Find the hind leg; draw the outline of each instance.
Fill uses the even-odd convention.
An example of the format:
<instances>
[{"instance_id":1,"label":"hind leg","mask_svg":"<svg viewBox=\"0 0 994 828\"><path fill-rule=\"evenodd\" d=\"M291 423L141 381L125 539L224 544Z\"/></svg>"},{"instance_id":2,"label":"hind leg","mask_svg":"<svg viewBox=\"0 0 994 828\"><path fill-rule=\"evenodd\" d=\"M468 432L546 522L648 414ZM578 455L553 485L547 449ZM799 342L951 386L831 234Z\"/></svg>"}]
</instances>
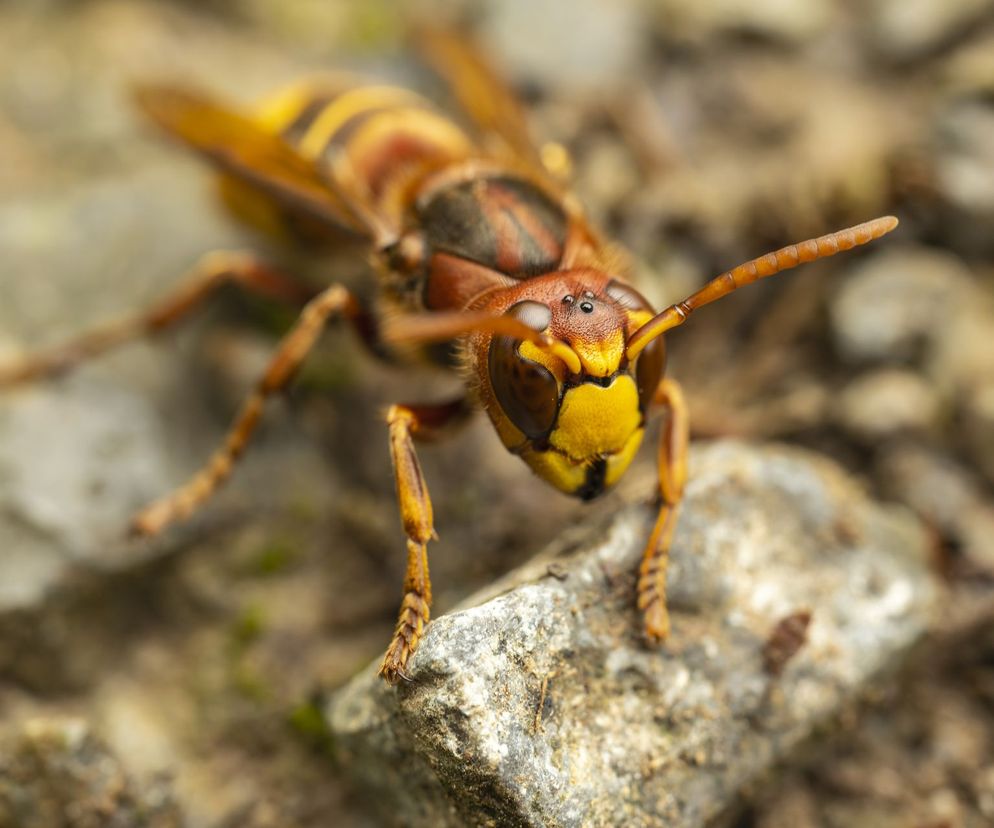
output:
<instances>
[{"instance_id":1,"label":"hind leg","mask_svg":"<svg viewBox=\"0 0 994 828\"><path fill-rule=\"evenodd\" d=\"M62 374L83 362L130 341L170 328L199 307L223 285L234 284L249 291L297 305L304 305L316 292L302 283L262 263L251 254L237 251L215 251L204 256L189 272L177 287L146 309L97 326L62 343L27 355L8 364L0 364L0 388Z\"/></svg>"}]
</instances>

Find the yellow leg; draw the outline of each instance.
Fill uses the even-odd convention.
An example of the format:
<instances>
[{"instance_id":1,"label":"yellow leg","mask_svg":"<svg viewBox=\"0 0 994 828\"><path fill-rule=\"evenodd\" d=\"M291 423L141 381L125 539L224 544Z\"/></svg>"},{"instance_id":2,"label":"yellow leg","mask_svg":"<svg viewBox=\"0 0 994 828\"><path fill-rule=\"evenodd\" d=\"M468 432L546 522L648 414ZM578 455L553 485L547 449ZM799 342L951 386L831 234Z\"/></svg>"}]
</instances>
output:
<instances>
[{"instance_id":1,"label":"yellow leg","mask_svg":"<svg viewBox=\"0 0 994 828\"><path fill-rule=\"evenodd\" d=\"M82 362L127 342L168 328L187 316L225 284L235 284L253 292L301 305L314 296L313 289L263 264L250 254L232 251L214 251L201 259L175 289L146 310L100 325L61 344L29 355L6 365L0 365L0 388L65 373Z\"/></svg>"},{"instance_id":2,"label":"yellow leg","mask_svg":"<svg viewBox=\"0 0 994 828\"><path fill-rule=\"evenodd\" d=\"M416 649L430 616L431 588L427 557L427 542L435 537L431 499L415 451L414 440L436 438L444 426L466 415L471 410L464 400L437 406L393 405L387 415L391 455L404 531L407 539L407 566L403 588L404 592L396 629L378 672L389 684L395 684L401 679L410 680L406 670L408 661Z\"/></svg>"},{"instance_id":3,"label":"yellow leg","mask_svg":"<svg viewBox=\"0 0 994 828\"><path fill-rule=\"evenodd\" d=\"M670 545L677 520L686 477L686 468L689 439L689 422L685 400L678 383L665 378L660 384L654 402L664 407L668 415L661 434L658 460L660 511L644 552L640 567L637 588L637 604L643 614L646 637L653 642L662 642L669 636L670 624L666 601L666 580Z\"/></svg>"},{"instance_id":4,"label":"yellow leg","mask_svg":"<svg viewBox=\"0 0 994 828\"><path fill-rule=\"evenodd\" d=\"M222 446L215 452L206 465L184 485L143 509L133 520L132 529L135 534L149 536L157 534L170 524L187 517L209 498L229 476L234 465L243 452L261 416L267 399L285 387L315 344L330 317L341 314L353 319L358 313L358 307L352 295L342 286L332 285L307 304L295 324L280 343L256 389L246 399Z\"/></svg>"}]
</instances>

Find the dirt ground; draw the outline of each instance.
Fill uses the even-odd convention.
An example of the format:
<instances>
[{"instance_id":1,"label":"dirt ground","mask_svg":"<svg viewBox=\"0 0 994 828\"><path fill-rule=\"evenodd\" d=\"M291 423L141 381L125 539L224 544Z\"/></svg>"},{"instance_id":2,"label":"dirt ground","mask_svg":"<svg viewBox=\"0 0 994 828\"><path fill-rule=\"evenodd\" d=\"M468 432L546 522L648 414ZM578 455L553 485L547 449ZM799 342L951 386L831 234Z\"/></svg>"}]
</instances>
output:
<instances>
[{"instance_id":1,"label":"dirt ground","mask_svg":"<svg viewBox=\"0 0 994 828\"><path fill-rule=\"evenodd\" d=\"M756 285L704 311L670 338L670 372L687 388L696 438L732 436L805 445L836 458L875 495L915 510L934 533L935 562L948 594L929 639L880 698L853 700L853 713L745 802L737 828L982 826L994 822L994 233L994 5L984 0L819 0L791 5L771 0L485 3L293 2L12 2L0 11L0 357L148 302L207 249L251 246L319 278L367 279L353 257L314 261L271 247L223 218L202 167L143 126L126 101L134 78L185 78L243 102L299 76L340 68L445 96L403 42L407 19L466 18L527 99L537 138L562 142L572 153L577 191L598 224L636 255L640 288L659 306L681 299L705 279L766 250L888 212L901 217L898 231L869 248ZM332 332L283 405L276 406L243 471L207 514L160 547L111 544L106 526L194 468L216 442L288 316L231 294L179 334L114 354L0 413L0 471L33 462L53 480L70 479L80 441L140 423L137 484L114 474L115 458L91 457L103 489L72 488L65 535L30 539L52 556L51 581L31 592L36 562L7 566L5 589L23 596L0 611L0 703L7 759L0 763L0 826L23 791L51 804L79 801L65 825L97 825L116 808L133 807L118 824L221 826L367 826L375 823L333 762L318 711L321 699L382 652L393 625L404 565L381 412L393 400L437 399L452 386L445 377L416 377L373 363L344 332ZM430 551L438 612L527 558L566 526L643 493L632 485L587 508L551 492L504 451L482 419L448 444L422 452L441 538ZM14 561L22 538L15 488L0 486L0 553ZM105 744L121 760L120 776L93 776L58 758L66 750L84 770ZM653 458L647 449L633 478L645 482ZM103 520L84 549L69 541ZM39 426L49 421L69 435L64 445Z\"/></svg>"}]
</instances>

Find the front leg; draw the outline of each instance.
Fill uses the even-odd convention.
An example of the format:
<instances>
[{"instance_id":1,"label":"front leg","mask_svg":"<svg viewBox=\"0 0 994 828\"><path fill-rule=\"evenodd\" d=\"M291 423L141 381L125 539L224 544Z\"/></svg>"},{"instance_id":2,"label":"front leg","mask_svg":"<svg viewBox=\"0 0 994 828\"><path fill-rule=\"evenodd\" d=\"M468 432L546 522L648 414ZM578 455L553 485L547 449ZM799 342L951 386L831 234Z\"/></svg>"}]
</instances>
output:
<instances>
[{"instance_id":1,"label":"front leg","mask_svg":"<svg viewBox=\"0 0 994 828\"><path fill-rule=\"evenodd\" d=\"M415 452L414 439L435 439L446 425L465 418L471 409L464 400L433 406L393 405L387 413L391 454L402 521L407 541L407 566L403 588L404 592L395 632L378 672L389 684L395 684L401 679L410 680L406 670L408 661L416 649L430 616L431 592L427 555L427 542L436 537L433 524L433 511L427 487Z\"/></svg>"},{"instance_id":2,"label":"front leg","mask_svg":"<svg viewBox=\"0 0 994 828\"><path fill-rule=\"evenodd\" d=\"M645 633L650 642L662 642L669 636L670 624L666 601L666 579L671 541L677 520L685 483L689 435L689 424L686 403L679 385L673 380L663 379L656 394L654 402L664 407L668 416L661 431L658 462L660 509L641 562L637 587L637 606L643 612Z\"/></svg>"}]
</instances>

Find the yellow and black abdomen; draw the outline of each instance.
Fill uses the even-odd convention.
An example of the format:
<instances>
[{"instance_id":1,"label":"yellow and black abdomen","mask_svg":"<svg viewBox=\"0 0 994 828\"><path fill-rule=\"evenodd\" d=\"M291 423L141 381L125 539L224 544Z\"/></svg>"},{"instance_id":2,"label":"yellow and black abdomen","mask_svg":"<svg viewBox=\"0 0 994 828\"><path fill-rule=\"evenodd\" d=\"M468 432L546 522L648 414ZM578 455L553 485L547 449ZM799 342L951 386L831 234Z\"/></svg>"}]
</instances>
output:
<instances>
[{"instance_id":1,"label":"yellow and black abdomen","mask_svg":"<svg viewBox=\"0 0 994 828\"><path fill-rule=\"evenodd\" d=\"M420 183L433 172L474 156L474 144L456 124L434 111L428 102L408 90L385 86L351 86L344 82L300 83L261 102L253 116L266 131L280 135L305 158L319 163L336 187L365 212L387 226L399 231ZM309 224L305 218L263 196L249 185L225 176L222 192L227 205L238 217L270 234L302 241L319 241L328 236L327 229Z\"/></svg>"}]
</instances>

